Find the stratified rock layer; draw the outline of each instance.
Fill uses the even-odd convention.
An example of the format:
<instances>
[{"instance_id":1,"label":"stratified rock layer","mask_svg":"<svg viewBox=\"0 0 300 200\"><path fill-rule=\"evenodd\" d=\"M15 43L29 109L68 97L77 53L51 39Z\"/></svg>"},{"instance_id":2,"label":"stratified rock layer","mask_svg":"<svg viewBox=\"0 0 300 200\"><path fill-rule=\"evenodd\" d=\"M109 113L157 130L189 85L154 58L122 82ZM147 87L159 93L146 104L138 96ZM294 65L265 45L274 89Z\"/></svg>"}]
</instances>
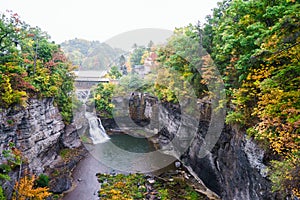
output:
<instances>
[{"instance_id":1,"label":"stratified rock layer","mask_svg":"<svg viewBox=\"0 0 300 200\"><path fill-rule=\"evenodd\" d=\"M9 142L13 142L22 153L22 156L26 159L30 169L34 172L39 173L43 172L45 167L51 164L57 155L59 140L64 131L65 126L60 115L58 108L53 105L53 98L41 99L43 100L29 99L27 108L11 108L3 110L0 114L0 150L4 149Z\"/></svg>"}]
</instances>

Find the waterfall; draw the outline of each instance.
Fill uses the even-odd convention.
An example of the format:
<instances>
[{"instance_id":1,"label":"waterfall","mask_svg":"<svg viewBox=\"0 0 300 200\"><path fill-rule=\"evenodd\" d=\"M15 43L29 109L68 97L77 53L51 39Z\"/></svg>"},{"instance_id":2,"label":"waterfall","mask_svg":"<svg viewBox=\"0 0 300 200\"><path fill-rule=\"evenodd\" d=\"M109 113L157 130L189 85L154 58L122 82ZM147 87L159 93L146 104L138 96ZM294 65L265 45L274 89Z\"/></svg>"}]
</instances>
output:
<instances>
[{"instance_id":1,"label":"waterfall","mask_svg":"<svg viewBox=\"0 0 300 200\"><path fill-rule=\"evenodd\" d=\"M90 90L86 89L88 90L77 90L77 97L84 103L84 107L85 117L88 121L89 125L89 133L92 140L93 144L103 143L110 139L102 125L100 118L98 118L94 112L87 112L86 109L86 103L90 95Z\"/></svg>"},{"instance_id":2,"label":"waterfall","mask_svg":"<svg viewBox=\"0 0 300 200\"><path fill-rule=\"evenodd\" d=\"M102 125L101 120L93 113L87 112L86 111L85 116L88 120L89 124L89 130L90 136L93 142L93 144L96 144L105 142L110 139L108 135L107 135L103 126Z\"/></svg>"}]
</instances>

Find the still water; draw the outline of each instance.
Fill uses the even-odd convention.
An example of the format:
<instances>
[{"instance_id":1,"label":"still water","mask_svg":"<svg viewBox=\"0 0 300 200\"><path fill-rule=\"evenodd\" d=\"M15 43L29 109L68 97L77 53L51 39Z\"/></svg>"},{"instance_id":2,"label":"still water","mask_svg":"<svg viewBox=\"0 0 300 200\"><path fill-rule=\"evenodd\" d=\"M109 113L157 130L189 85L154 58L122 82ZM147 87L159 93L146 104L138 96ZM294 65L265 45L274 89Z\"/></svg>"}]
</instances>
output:
<instances>
[{"instance_id":1,"label":"still water","mask_svg":"<svg viewBox=\"0 0 300 200\"><path fill-rule=\"evenodd\" d=\"M110 139L104 143L94 144L84 144L90 154L79 163L73 173L74 182L77 186L63 198L66 200L94 200L98 199L97 192L99 189L99 184L96 177L96 173L110 173L114 172L121 173L132 173L136 172L149 173L153 171L156 171L166 166L174 161L174 157L166 155L158 151L156 151L152 144L145 138L138 138L125 134L110 135Z\"/></svg>"}]
</instances>

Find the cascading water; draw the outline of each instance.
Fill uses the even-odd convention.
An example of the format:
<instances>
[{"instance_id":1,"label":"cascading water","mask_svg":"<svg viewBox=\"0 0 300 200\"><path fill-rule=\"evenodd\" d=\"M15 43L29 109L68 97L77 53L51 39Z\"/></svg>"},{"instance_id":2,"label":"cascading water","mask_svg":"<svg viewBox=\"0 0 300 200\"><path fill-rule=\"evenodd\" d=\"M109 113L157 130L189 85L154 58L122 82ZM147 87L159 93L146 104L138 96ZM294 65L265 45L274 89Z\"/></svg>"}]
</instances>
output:
<instances>
[{"instance_id":1,"label":"cascading water","mask_svg":"<svg viewBox=\"0 0 300 200\"><path fill-rule=\"evenodd\" d=\"M103 143L109 140L110 139L108 135L107 135L103 126L102 125L100 118L98 118L94 112L87 112L86 109L86 103L90 95L90 90L78 90L77 93L78 98L84 103L84 107L85 117L88 121L89 125L89 133L92 140L93 144Z\"/></svg>"},{"instance_id":2,"label":"cascading water","mask_svg":"<svg viewBox=\"0 0 300 200\"><path fill-rule=\"evenodd\" d=\"M105 142L110 139L108 135L106 133L102 125L101 120L93 113L87 112L86 111L85 116L88 120L89 124L89 130L90 136L93 142L93 144L96 144Z\"/></svg>"}]
</instances>

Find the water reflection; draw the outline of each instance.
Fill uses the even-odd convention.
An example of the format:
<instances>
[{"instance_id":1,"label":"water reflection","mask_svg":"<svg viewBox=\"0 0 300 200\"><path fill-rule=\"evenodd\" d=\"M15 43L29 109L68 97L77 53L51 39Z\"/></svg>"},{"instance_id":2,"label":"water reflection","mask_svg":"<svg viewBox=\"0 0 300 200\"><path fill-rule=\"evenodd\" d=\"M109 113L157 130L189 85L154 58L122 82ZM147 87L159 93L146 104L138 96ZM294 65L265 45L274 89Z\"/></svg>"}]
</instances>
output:
<instances>
[{"instance_id":1,"label":"water reflection","mask_svg":"<svg viewBox=\"0 0 300 200\"><path fill-rule=\"evenodd\" d=\"M85 145L88 150L92 155L95 158L105 165L115 170L127 173L131 173L140 172L145 173L155 171L166 166L171 163L176 159L174 157L164 154L156 150L152 144L145 138L138 138L130 136L126 134L119 134L117 135L113 135L109 141L102 143L94 145L88 144Z\"/></svg>"}]
</instances>

